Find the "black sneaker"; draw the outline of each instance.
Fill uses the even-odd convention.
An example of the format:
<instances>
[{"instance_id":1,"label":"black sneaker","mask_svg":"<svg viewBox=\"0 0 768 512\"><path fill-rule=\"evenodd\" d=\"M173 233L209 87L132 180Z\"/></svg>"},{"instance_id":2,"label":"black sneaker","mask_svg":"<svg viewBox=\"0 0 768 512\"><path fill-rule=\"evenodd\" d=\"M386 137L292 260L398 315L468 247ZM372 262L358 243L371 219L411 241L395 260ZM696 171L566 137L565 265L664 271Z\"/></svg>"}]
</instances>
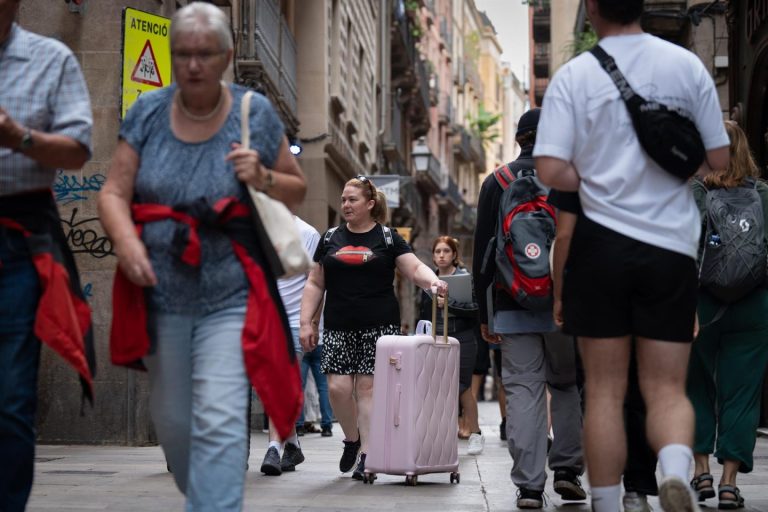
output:
<instances>
[{"instance_id":1,"label":"black sneaker","mask_svg":"<svg viewBox=\"0 0 768 512\"><path fill-rule=\"evenodd\" d=\"M296 426L296 430L297 436L304 436L305 434L305 429L303 425L299 426Z\"/></svg>"},{"instance_id":2,"label":"black sneaker","mask_svg":"<svg viewBox=\"0 0 768 512\"><path fill-rule=\"evenodd\" d=\"M300 447L289 442L285 444L283 455L280 463L280 467L283 472L295 471L296 466L303 462L305 458Z\"/></svg>"},{"instance_id":3,"label":"black sneaker","mask_svg":"<svg viewBox=\"0 0 768 512\"><path fill-rule=\"evenodd\" d=\"M331 426L323 426L321 430L321 436L324 437L330 437L333 435Z\"/></svg>"},{"instance_id":4,"label":"black sneaker","mask_svg":"<svg viewBox=\"0 0 768 512\"><path fill-rule=\"evenodd\" d=\"M361 445L360 439L354 441L343 441L344 445L343 453L339 464L339 468L342 473L345 473L351 470L354 466L357 460L358 453L360 449Z\"/></svg>"},{"instance_id":5,"label":"black sneaker","mask_svg":"<svg viewBox=\"0 0 768 512\"><path fill-rule=\"evenodd\" d=\"M365 471L365 464L366 454L361 452L358 464L353 473L352 478L358 480L363 480L364 475Z\"/></svg>"},{"instance_id":6,"label":"black sneaker","mask_svg":"<svg viewBox=\"0 0 768 512\"><path fill-rule=\"evenodd\" d=\"M279 451L273 446L268 448L261 467L261 472L270 476L280 476L282 473Z\"/></svg>"},{"instance_id":7,"label":"black sneaker","mask_svg":"<svg viewBox=\"0 0 768 512\"><path fill-rule=\"evenodd\" d=\"M569 468L557 468L554 472L554 484L553 482L554 491L561 496L563 500L576 501L586 500L587 495L580 482L578 474L573 470Z\"/></svg>"},{"instance_id":8,"label":"black sneaker","mask_svg":"<svg viewBox=\"0 0 768 512\"><path fill-rule=\"evenodd\" d=\"M543 491L527 489L520 487L517 492L517 507L521 509L539 509L543 508Z\"/></svg>"},{"instance_id":9,"label":"black sneaker","mask_svg":"<svg viewBox=\"0 0 768 512\"><path fill-rule=\"evenodd\" d=\"M506 441L507 439L506 424L506 418L503 418L500 425L500 438L502 441Z\"/></svg>"}]
</instances>

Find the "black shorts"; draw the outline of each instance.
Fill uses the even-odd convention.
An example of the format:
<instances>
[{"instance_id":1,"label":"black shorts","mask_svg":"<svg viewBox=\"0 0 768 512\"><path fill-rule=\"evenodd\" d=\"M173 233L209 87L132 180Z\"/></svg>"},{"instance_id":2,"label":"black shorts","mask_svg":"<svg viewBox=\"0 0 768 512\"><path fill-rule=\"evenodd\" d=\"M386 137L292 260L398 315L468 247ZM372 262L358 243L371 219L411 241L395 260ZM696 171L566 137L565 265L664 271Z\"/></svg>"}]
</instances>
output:
<instances>
[{"instance_id":1,"label":"black shorts","mask_svg":"<svg viewBox=\"0 0 768 512\"><path fill-rule=\"evenodd\" d=\"M692 342L698 287L695 261L691 257L644 243L618 233L594 222L581 215L577 221L564 273L563 296L564 331L575 336L598 338L620 337L630 335L665 341Z\"/></svg>"},{"instance_id":2,"label":"black shorts","mask_svg":"<svg viewBox=\"0 0 768 512\"><path fill-rule=\"evenodd\" d=\"M476 357L472 375L485 375L487 374L491 364L489 350L489 344L478 332L476 337L477 341L477 346Z\"/></svg>"}]
</instances>

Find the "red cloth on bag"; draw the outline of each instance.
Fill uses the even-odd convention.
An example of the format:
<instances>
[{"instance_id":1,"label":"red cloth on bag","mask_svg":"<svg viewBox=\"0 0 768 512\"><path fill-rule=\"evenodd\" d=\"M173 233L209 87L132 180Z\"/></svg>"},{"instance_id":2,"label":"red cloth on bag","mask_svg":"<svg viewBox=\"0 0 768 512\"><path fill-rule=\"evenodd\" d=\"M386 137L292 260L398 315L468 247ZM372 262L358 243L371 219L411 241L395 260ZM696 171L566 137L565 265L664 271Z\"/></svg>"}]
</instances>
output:
<instances>
[{"instance_id":1,"label":"red cloth on bag","mask_svg":"<svg viewBox=\"0 0 768 512\"><path fill-rule=\"evenodd\" d=\"M273 277L264 273L249 223L251 213L247 206L234 198L226 198L219 201L213 208L218 226L230 236L235 254L242 265L249 282L249 289L242 343L245 368L250 381L261 399L267 414L273 422L281 438L288 438L302 407L302 389L298 362L295 357L291 332ZM150 342L147 329L147 312L143 288L131 283L118 267L115 276L113 291L113 319L110 341L111 357L113 364L139 369L145 369L141 359L149 352ZM139 234L144 223L172 218L189 226L189 237L181 259L194 267L200 264L200 244L197 231L200 221L193 216L164 205L150 204L133 204L132 212Z\"/></svg>"}]
</instances>

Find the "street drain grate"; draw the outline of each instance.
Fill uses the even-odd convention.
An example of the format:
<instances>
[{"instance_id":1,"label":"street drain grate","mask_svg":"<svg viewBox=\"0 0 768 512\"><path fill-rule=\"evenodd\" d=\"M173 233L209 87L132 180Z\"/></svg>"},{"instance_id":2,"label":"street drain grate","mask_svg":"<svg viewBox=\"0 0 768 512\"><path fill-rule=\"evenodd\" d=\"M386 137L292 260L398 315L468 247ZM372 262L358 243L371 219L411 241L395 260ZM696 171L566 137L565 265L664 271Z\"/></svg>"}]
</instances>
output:
<instances>
[{"instance_id":1,"label":"street drain grate","mask_svg":"<svg viewBox=\"0 0 768 512\"><path fill-rule=\"evenodd\" d=\"M78 475L101 476L108 476L117 474L117 472L103 471L95 471L73 470L51 470L49 471L43 471L43 473L48 474L71 475Z\"/></svg>"}]
</instances>

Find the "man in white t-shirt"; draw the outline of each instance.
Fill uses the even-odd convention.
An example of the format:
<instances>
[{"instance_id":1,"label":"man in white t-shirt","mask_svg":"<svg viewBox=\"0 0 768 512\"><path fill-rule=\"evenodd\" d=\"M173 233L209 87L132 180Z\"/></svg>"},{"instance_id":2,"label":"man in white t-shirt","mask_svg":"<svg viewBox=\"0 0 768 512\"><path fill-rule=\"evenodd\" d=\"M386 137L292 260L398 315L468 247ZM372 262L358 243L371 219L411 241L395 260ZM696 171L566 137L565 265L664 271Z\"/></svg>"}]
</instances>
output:
<instances>
[{"instance_id":1,"label":"man in white t-shirt","mask_svg":"<svg viewBox=\"0 0 768 512\"><path fill-rule=\"evenodd\" d=\"M640 384L648 407L648 440L657 453L664 478L659 494L664 511L698 511L687 483L691 460L694 415L684 389L689 350L694 331L697 282L695 261L700 229L699 215L688 184L664 171L641 149L626 107L613 81L589 52L568 61L553 77L545 96L534 153L540 181L558 190L578 191L585 214L578 218L566 267L563 294L564 330L579 337L586 378L585 448L595 512L619 510L620 482L626 456L622 411L632 336L636 336ZM708 155L701 172L727 167L729 141L723 126L721 109L711 76L696 56L682 48L643 32L639 23L644 8L642 0L586 0L587 12L604 50L613 57L632 88L640 95L680 109L696 123Z\"/></svg>"},{"instance_id":2,"label":"man in white t-shirt","mask_svg":"<svg viewBox=\"0 0 768 512\"><path fill-rule=\"evenodd\" d=\"M283 445L270 419L269 424L269 445L260 470L267 475L278 476L285 471L294 471L296 466L305 460L300 445L297 432L295 427ZM308 277L308 273L277 280L278 290L289 321L297 357L301 360L302 350L299 340L299 317L302 294ZM301 236L305 250L309 255L313 255L320 240L320 235L316 229L294 214L294 223ZM279 452L283 449L282 458Z\"/></svg>"}]
</instances>

